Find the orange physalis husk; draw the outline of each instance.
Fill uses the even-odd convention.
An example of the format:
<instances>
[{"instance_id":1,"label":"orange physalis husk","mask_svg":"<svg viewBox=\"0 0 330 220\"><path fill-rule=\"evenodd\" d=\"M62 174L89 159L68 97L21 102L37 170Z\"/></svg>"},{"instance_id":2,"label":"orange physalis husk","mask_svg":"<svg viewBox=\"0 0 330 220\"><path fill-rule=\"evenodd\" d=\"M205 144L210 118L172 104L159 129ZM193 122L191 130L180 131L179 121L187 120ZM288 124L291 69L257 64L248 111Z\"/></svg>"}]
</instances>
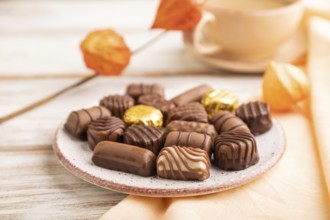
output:
<instances>
[{"instance_id":1,"label":"orange physalis husk","mask_svg":"<svg viewBox=\"0 0 330 220\"><path fill-rule=\"evenodd\" d=\"M160 4L158 8L156 17L153 24L151 28L159 28L167 30L180 30L182 31L191 30L197 25L200 20L202 16L202 11L200 7L197 3L192 0L161 0Z\"/></svg>"},{"instance_id":2,"label":"orange physalis husk","mask_svg":"<svg viewBox=\"0 0 330 220\"><path fill-rule=\"evenodd\" d=\"M288 110L300 101L301 101L307 97L309 93L309 83L306 75L301 69L290 64L281 63L277 62L270 62L268 65L263 78L263 95L264 99L270 106L273 110L278 111L286 111Z\"/></svg>"},{"instance_id":3,"label":"orange physalis husk","mask_svg":"<svg viewBox=\"0 0 330 220\"><path fill-rule=\"evenodd\" d=\"M104 75L120 75L129 63L131 55L130 49L127 46L123 38L119 34L114 31L110 29L104 30L99 30L91 32L87 36L82 42L80 46L86 66L94 70L99 74Z\"/></svg>"}]
</instances>

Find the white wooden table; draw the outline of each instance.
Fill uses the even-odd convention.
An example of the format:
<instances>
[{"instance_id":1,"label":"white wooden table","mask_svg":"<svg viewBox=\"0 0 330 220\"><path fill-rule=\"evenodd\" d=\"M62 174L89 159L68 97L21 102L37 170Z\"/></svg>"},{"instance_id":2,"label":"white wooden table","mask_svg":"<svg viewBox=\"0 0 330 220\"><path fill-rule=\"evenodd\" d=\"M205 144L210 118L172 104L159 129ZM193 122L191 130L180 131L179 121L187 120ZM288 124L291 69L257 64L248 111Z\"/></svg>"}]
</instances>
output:
<instances>
[{"instance_id":1,"label":"white wooden table","mask_svg":"<svg viewBox=\"0 0 330 220\"><path fill-rule=\"evenodd\" d=\"M159 82L171 88L178 86L178 93L191 85L210 82L224 88L228 88L241 93L253 92L260 88L261 76L234 75L207 67L192 57L184 48L180 33L168 33L164 38L133 58L123 77L99 77L78 88L73 90L34 110L0 125L0 219L95 219L122 200L126 195L96 187L77 178L64 169L59 163L51 148L52 137L58 124L65 119L69 112L95 103L103 96L109 93L109 87L118 89L118 93L122 93L126 84L134 81ZM78 80L92 72L84 67L79 49L79 43L86 33L94 29L112 27L124 35L132 50L160 32L148 30L154 16L158 1L14 1L0 1L0 117L20 108Z\"/></svg>"}]
</instances>

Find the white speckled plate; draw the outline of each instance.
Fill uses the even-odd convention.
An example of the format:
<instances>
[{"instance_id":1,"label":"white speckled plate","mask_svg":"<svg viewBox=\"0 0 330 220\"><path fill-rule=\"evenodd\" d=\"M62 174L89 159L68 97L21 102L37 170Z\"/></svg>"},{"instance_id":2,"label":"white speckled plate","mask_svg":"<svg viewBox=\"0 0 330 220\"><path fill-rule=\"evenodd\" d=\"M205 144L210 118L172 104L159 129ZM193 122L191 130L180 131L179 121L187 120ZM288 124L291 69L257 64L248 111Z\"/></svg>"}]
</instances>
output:
<instances>
[{"instance_id":1,"label":"white speckled plate","mask_svg":"<svg viewBox=\"0 0 330 220\"><path fill-rule=\"evenodd\" d=\"M210 177L204 181L179 181L163 179L158 177L143 177L118 171L108 170L94 165L91 160L92 152L89 148L87 142L81 141L73 137L66 132L62 123L54 136L53 147L54 151L58 157L63 166L76 176L95 185L108 189L129 194L157 197L166 197L189 196L207 194L218 192L241 186L254 180L273 167L280 159L284 153L286 142L284 131L275 120L272 129L265 133L256 137L260 159L257 164L242 171L223 171L213 166L211 169Z\"/></svg>"}]
</instances>

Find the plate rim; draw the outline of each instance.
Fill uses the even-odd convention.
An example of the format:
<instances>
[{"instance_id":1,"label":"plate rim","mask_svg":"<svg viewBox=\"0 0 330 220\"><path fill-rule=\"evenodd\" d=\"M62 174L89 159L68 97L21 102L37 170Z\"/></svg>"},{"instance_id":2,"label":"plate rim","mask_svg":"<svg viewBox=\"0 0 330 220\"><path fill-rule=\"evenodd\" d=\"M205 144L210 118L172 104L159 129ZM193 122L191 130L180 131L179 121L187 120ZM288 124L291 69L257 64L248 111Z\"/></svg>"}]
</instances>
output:
<instances>
[{"instance_id":1,"label":"plate rim","mask_svg":"<svg viewBox=\"0 0 330 220\"><path fill-rule=\"evenodd\" d=\"M277 125L279 129L280 135L283 141L281 142L280 151L277 157L273 157L269 160L264 165L257 174L251 175L247 178L242 178L234 184L228 183L220 187L216 185L211 186L206 188L191 189L187 188L168 190L170 189L148 189L136 186L131 186L110 181L97 177L92 174L85 172L78 167L71 163L62 153L58 146L57 139L59 132L63 127L64 122L60 123L54 134L52 142L52 146L53 150L57 157L61 165L72 174L77 177L87 182L105 189L127 194L132 195L151 197L189 197L194 196L211 194L224 191L242 186L247 184L259 178L276 165L280 161L283 156L286 149L287 139L283 127L276 121L278 120L273 119L273 123Z\"/></svg>"}]
</instances>

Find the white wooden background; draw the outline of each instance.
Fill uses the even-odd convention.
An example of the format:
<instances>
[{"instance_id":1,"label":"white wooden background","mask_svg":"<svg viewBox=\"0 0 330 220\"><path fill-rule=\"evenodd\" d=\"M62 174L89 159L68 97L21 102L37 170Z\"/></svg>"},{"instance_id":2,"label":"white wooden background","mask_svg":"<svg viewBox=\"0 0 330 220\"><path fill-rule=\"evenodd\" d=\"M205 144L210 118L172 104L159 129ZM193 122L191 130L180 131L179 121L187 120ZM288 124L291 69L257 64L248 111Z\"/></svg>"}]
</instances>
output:
<instances>
[{"instance_id":1,"label":"white wooden background","mask_svg":"<svg viewBox=\"0 0 330 220\"><path fill-rule=\"evenodd\" d=\"M169 89L175 89L179 92L193 85L208 82L218 87L231 89L245 95L260 89L261 77L232 74L210 68L195 60L184 48L180 33L169 33L160 41L134 57L123 77L99 77L78 88L67 93L39 108L0 125L0 219L95 219L122 200L126 195L96 187L73 176L60 165L51 148L52 136L57 126L71 110L85 107L97 102L101 97L112 92L122 93L127 83L141 81L162 83ZM91 1L21 1L1 0L0 5L0 117L20 108L80 79L80 78L92 72L84 67L79 49L79 43L86 33L97 28L114 28L124 35L130 47L134 49L160 32L148 30L154 17L158 1Z\"/></svg>"}]
</instances>

